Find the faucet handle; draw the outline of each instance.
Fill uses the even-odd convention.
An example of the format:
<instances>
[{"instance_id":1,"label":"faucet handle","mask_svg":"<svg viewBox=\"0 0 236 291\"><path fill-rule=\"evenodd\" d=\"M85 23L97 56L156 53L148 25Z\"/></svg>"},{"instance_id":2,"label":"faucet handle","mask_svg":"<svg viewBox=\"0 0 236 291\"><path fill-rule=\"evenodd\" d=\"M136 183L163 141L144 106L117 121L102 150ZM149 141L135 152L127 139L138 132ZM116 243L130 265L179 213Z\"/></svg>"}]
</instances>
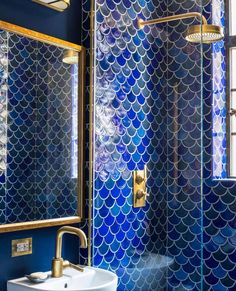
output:
<instances>
[{"instance_id":1,"label":"faucet handle","mask_svg":"<svg viewBox=\"0 0 236 291\"><path fill-rule=\"evenodd\" d=\"M137 200L142 199L144 196L146 200L146 197L150 196L148 193L142 190L138 190L136 193L135 201L137 202Z\"/></svg>"},{"instance_id":2,"label":"faucet handle","mask_svg":"<svg viewBox=\"0 0 236 291\"><path fill-rule=\"evenodd\" d=\"M76 265L72 263L67 260L64 260L63 263L63 268L64 268L70 267L78 271L83 272L84 270L81 266L77 265Z\"/></svg>"},{"instance_id":3,"label":"faucet handle","mask_svg":"<svg viewBox=\"0 0 236 291\"><path fill-rule=\"evenodd\" d=\"M139 186L143 181L144 183L145 179L145 178L138 174L137 175L135 181Z\"/></svg>"},{"instance_id":4,"label":"faucet handle","mask_svg":"<svg viewBox=\"0 0 236 291\"><path fill-rule=\"evenodd\" d=\"M148 196L150 195L146 192L142 190L138 190L136 193L136 199L140 199L144 197L144 196Z\"/></svg>"}]
</instances>

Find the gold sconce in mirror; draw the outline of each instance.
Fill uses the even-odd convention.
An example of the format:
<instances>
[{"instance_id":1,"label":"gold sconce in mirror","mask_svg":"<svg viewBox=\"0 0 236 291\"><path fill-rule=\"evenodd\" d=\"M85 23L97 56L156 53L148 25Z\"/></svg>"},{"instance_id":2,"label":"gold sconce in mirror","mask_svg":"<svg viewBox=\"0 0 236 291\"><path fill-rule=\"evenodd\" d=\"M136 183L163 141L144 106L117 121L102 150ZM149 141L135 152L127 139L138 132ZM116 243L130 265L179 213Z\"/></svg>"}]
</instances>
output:
<instances>
[{"instance_id":1,"label":"gold sconce in mirror","mask_svg":"<svg viewBox=\"0 0 236 291\"><path fill-rule=\"evenodd\" d=\"M67 50L66 52L65 50L62 61L67 64L78 64L78 52L77 52L73 50Z\"/></svg>"}]
</instances>

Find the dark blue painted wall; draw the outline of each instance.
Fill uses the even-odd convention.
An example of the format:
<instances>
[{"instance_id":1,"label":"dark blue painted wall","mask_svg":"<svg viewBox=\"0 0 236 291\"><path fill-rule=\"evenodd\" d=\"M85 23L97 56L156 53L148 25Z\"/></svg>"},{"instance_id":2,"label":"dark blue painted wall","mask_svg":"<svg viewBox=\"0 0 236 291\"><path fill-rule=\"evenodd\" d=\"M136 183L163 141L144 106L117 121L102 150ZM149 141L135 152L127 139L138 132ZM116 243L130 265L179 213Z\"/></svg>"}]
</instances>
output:
<instances>
[{"instance_id":1,"label":"dark blue painted wall","mask_svg":"<svg viewBox=\"0 0 236 291\"><path fill-rule=\"evenodd\" d=\"M34 230L10 233L0 235L0 291L6 291L6 284L7 280L23 276L26 274L37 271L45 271L50 270L51 266L51 260L54 255L55 247L55 241L57 227L47 228L38 230ZM11 255L11 240L21 238L25 238L28 237L33 237L33 254L31 255L24 256L12 258ZM78 251L79 241L74 237L69 235L65 237L63 244L63 257L73 262L78 262Z\"/></svg>"},{"instance_id":2,"label":"dark blue painted wall","mask_svg":"<svg viewBox=\"0 0 236 291\"><path fill-rule=\"evenodd\" d=\"M0 20L6 21L15 24L40 32L60 38L75 43L80 44L81 40L82 13L81 12L82 8L81 1L71 1L71 5L69 9L68 9L62 13L49 9L35 3L30 0L6 0L8 1L0 0Z\"/></svg>"},{"instance_id":3,"label":"dark blue painted wall","mask_svg":"<svg viewBox=\"0 0 236 291\"><path fill-rule=\"evenodd\" d=\"M45 271L50 269L51 261L54 254L55 237L57 228L56 227L50 228L10 233L4 234L0 234L0 291L6 291L6 281L9 279L15 278L34 271ZM15 24L40 32L47 34L72 42L80 44L81 42L81 26L82 22L81 11L82 6L80 1L72 1L71 6L67 11L60 13L46 8L31 2L30 0L8 0L6 1L0 0L0 20L6 21ZM28 256L24 256L16 258L11 258L11 239L23 238L26 237L33 237L33 254ZM65 238L65 245L70 246L64 249L66 250L64 256L74 262L78 262L78 247L79 243L76 238L70 237L69 236Z\"/></svg>"}]
</instances>

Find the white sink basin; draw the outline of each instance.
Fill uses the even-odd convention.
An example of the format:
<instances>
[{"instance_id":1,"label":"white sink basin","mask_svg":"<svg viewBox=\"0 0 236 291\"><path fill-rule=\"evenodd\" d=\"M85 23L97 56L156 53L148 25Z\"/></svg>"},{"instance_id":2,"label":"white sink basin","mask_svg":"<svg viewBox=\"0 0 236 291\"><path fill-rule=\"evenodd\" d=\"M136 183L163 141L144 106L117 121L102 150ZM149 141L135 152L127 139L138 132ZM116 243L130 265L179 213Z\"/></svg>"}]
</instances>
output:
<instances>
[{"instance_id":1,"label":"white sink basin","mask_svg":"<svg viewBox=\"0 0 236 291\"><path fill-rule=\"evenodd\" d=\"M118 280L117 275L109 271L101 269L90 267L85 267L84 272L80 272L70 268L65 269L63 273L63 277L59 278L49 278L46 282L37 284L29 282L29 280L25 277L13 280L8 281L7 286L7 291L41 291L45 290L50 291L117 291L117 282ZM48 272L49 275L52 272Z\"/></svg>"}]
</instances>

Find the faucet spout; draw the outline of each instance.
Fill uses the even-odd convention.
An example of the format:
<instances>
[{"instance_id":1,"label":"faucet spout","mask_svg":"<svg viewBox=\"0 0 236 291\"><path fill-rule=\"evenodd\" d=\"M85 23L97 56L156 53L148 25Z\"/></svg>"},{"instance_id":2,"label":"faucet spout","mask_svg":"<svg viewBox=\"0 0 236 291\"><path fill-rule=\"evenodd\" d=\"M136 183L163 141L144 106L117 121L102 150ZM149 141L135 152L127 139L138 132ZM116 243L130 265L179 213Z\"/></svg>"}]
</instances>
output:
<instances>
[{"instance_id":1,"label":"faucet spout","mask_svg":"<svg viewBox=\"0 0 236 291\"><path fill-rule=\"evenodd\" d=\"M79 237L81 242L80 247L83 248L87 248L87 240L86 236L84 232L78 228L67 226L65 226L60 228L57 232L56 243L56 247L55 256L52 261L52 277L61 277L63 272L63 269L67 267L72 267L78 270L79 271L83 271L83 267L77 267L73 264L69 262L62 259L62 239L64 234L66 233L73 234Z\"/></svg>"},{"instance_id":2,"label":"faucet spout","mask_svg":"<svg viewBox=\"0 0 236 291\"><path fill-rule=\"evenodd\" d=\"M83 248L87 248L87 240L86 236L84 232L78 228L67 226L63 226L57 231L56 246L56 250L55 257L56 259L61 258L62 248L62 238L65 233L72 234L73 234L79 237L80 239L80 247Z\"/></svg>"}]
</instances>

